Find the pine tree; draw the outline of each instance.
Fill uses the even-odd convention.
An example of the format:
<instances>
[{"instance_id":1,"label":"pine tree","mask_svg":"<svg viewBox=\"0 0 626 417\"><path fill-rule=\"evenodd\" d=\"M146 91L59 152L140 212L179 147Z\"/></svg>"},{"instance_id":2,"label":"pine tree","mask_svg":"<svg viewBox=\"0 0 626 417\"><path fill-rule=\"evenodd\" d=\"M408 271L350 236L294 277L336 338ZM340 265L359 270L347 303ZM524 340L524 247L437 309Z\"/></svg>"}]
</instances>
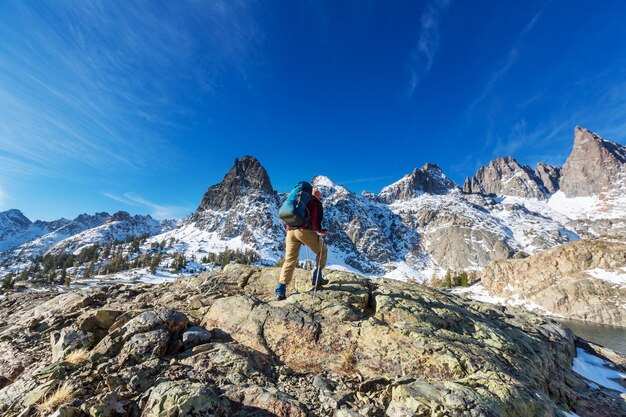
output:
<instances>
[{"instance_id":1,"label":"pine tree","mask_svg":"<svg viewBox=\"0 0 626 417\"><path fill-rule=\"evenodd\" d=\"M90 262L89 266L86 268L83 274L83 278L85 278L87 279L92 277L94 272L94 262Z\"/></svg>"},{"instance_id":2,"label":"pine tree","mask_svg":"<svg viewBox=\"0 0 626 417\"><path fill-rule=\"evenodd\" d=\"M17 281L24 281L28 280L28 277L29 273L28 269L23 269L17 278Z\"/></svg>"},{"instance_id":3,"label":"pine tree","mask_svg":"<svg viewBox=\"0 0 626 417\"><path fill-rule=\"evenodd\" d=\"M177 272L178 272L185 268L187 264L187 262L186 258L183 254L177 253L176 253L170 266L172 268Z\"/></svg>"},{"instance_id":4,"label":"pine tree","mask_svg":"<svg viewBox=\"0 0 626 417\"><path fill-rule=\"evenodd\" d=\"M460 286L465 287L466 287L469 285L469 281L467 272L463 271L461 274L461 279Z\"/></svg>"},{"instance_id":5,"label":"pine tree","mask_svg":"<svg viewBox=\"0 0 626 417\"><path fill-rule=\"evenodd\" d=\"M152 258L150 265L150 270L151 274L155 274L156 273L162 257L160 253L158 254Z\"/></svg>"},{"instance_id":6,"label":"pine tree","mask_svg":"<svg viewBox=\"0 0 626 417\"><path fill-rule=\"evenodd\" d=\"M14 286L14 281L15 283L14 277L14 273L10 272L4 276L2 280L2 288L5 289L12 289Z\"/></svg>"},{"instance_id":7,"label":"pine tree","mask_svg":"<svg viewBox=\"0 0 626 417\"><path fill-rule=\"evenodd\" d=\"M439 286L439 279L436 272L431 276L430 283L430 287L434 288L438 288Z\"/></svg>"},{"instance_id":8,"label":"pine tree","mask_svg":"<svg viewBox=\"0 0 626 417\"><path fill-rule=\"evenodd\" d=\"M111 252L112 245L109 241L105 247L105 248L102 255L103 259L107 259L110 256Z\"/></svg>"},{"instance_id":9,"label":"pine tree","mask_svg":"<svg viewBox=\"0 0 626 417\"><path fill-rule=\"evenodd\" d=\"M448 269L445 276L445 287L450 288L452 287L452 274L451 270Z\"/></svg>"}]
</instances>

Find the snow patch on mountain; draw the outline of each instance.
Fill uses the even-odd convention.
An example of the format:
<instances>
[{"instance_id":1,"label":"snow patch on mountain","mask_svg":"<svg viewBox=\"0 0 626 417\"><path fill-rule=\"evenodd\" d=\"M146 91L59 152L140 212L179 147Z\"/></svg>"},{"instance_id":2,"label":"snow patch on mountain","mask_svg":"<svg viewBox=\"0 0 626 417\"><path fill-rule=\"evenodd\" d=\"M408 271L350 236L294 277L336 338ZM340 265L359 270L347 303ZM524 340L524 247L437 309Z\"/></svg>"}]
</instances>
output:
<instances>
[{"instance_id":1,"label":"snow patch on mountain","mask_svg":"<svg viewBox=\"0 0 626 417\"><path fill-rule=\"evenodd\" d=\"M523 308L529 311L533 311L541 314L559 318L563 317L548 310L544 307L532 301L516 295L509 297L500 297L492 295L482 284L475 284L468 287L461 287L450 289L450 293L482 302L491 304Z\"/></svg>"},{"instance_id":2,"label":"snow patch on mountain","mask_svg":"<svg viewBox=\"0 0 626 417\"><path fill-rule=\"evenodd\" d=\"M554 210L566 216L571 219L588 219L592 220L599 219L626 219L626 185L612 190L607 190L599 195L595 195L583 197L568 197L561 191L556 192L548 201L548 206Z\"/></svg>"},{"instance_id":3,"label":"snow patch on mountain","mask_svg":"<svg viewBox=\"0 0 626 417\"><path fill-rule=\"evenodd\" d=\"M626 388L617 382L626 379L626 374L613 369L609 362L595 355L591 354L580 348L576 349L577 354L574 359L572 369L578 374L583 376L594 383L610 389L615 390L621 393L626 393Z\"/></svg>"},{"instance_id":4,"label":"snow patch on mountain","mask_svg":"<svg viewBox=\"0 0 626 417\"><path fill-rule=\"evenodd\" d=\"M601 268L597 268L590 270L586 271L589 275L596 279L599 279L625 287L626 285L626 267L622 269L623 273L612 271L607 271Z\"/></svg>"},{"instance_id":5,"label":"snow patch on mountain","mask_svg":"<svg viewBox=\"0 0 626 417\"><path fill-rule=\"evenodd\" d=\"M183 253L188 257L193 257L200 259L210 253L220 253L227 249L243 251L247 249L253 249L252 246L243 242L240 235L230 239L225 239L220 236L218 232L210 232L197 227L192 224L184 224L179 227L151 237L147 239L147 243L158 243L162 241L170 242L173 239L175 243L173 247L175 252Z\"/></svg>"}]
</instances>

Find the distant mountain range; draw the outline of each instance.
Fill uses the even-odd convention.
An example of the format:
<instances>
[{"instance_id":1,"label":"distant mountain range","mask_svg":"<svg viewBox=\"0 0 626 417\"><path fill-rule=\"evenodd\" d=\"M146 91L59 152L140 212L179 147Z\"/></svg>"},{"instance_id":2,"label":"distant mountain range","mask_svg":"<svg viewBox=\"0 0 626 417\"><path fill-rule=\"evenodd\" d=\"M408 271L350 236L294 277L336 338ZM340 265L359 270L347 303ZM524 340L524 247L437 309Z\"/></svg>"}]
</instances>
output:
<instances>
[{"instance_id":1,"label":"distant mountain range","mask_svg":"<svg viewBox=\"0 0 626 417\"><path fill-rule=\"evenodd\" d=\"M367 193L357 194L325 177L315 177L312 184L322 191L325 210L325 227L332 231L327 241L330 250L329 265L368 274L419 280L447 269L477 269L495 260L537 253L560 244L581 238L606 235L626 235L626 147L609 141L581 127L575 127L573 150L562 168L540 163L534 169L510 157L499 158L482 167L460 187L449 179L436 164L429 163L382 189L379 194ZM275 262L283 252L285 231L276 214L284 196L274 190L266 170L254 157L246 156L236 160L222 182L208 188L195 212L186 219L158 221L148 216L131 216L126 212L83 214L72 220L62 219L51 222L31 221L18 210L10 210L0 213L0 260L4 265L4 273L34 256L47 253L76 252L90 245L146 234L151 242L174 239L177 243L175 251L197 259L208 253L231 249L254 249L265 262Z\"/></svg>"},{"instance_id":2,"label":"distant mountain range","mask_svg":"<svg viewBox=\"0 0 626 417\"><path fill-rule=\"evenodd\" d=\"M125 212L121 211L111 215L105 212L97 213L93 215L82 214L72 220L61 219L50 222L39 221L31 222L21 211L13 209L0 213L0 259L5 263L26 261L30 258L47 253L76 252L87 246L97 243L104 243L119 240L124 240L128 237L144 235L152 236L173 228L177 223L173 220L158 221L148 216L132 216Z\"/></svg>"}]
</instances>

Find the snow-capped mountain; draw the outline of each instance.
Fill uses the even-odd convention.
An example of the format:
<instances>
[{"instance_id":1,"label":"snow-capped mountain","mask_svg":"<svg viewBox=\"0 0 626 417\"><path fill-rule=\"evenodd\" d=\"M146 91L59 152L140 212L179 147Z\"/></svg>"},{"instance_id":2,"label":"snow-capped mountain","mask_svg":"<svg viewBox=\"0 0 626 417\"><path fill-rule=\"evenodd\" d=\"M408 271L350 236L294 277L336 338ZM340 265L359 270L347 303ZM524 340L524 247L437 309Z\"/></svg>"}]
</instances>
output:
<instances>
[{"instance_id":1,"label":"snow-capped mountain","mask_svg":"<svg viewBox=\"0 0 626 417\"><path fill-rule=\"evenodd\" d=\"M405 176L398 181L388 186L383 188L378 196L380 200L386 203L391 203L399 201L404 201L425 194L431 194L442 195L459 188L456 184L445 175L437 164L428 163L418 170L417 167L412 173Z\"/></svg>"},{"instance_id":2,"label":"snow-capped mountain","mask_svg":"<svg viewBox=\"0 0 626 417\"><path fill-rule=\"evenodd\" d=\"M15 262L24 262L36 256L47 253L76 252L85 247L96 243L100 244L117 240L123 240L130 236L151 235L158 234L175 227L176 222L171 220L157 221L148 216L131 216L125 212L118 212L112 215L102 212L92 215L82 214L71 220L62 219L49 222L38 221L32 222L16 209L0 213L0 227L4 251L0 254L0 258L6 263Z\"/></svg>"},{"instance_id":3,"label":"snow-capped mountain","mask_svg":"<svg viewBox=\"0 0 626 417\"><path fill-rule=\"evenodd\" d=\"M109 216L109 213L101 212L93 215L81 214L71 221L56 221L59 227L53 227L51 231L19 246L13 251L23 257L28 257L40 255L47 252L51 247L64 240L85 231L102 225Z\"/></svg>"},{"instance_id":4,"label":"snow-capped mountain","mask_svg":"<svg viewBox=\"0 0 626 417\"><path fill-rule=\"evenodd\" d=\"M499 158L480 168L471 179L467 179L462 189L445 175L439 166L429 163L382 189L378 195L367 192L359 195L325 177L315 177L311 182L322 192L325 211L324 226L332 232L328 238L330 266L356 270L365 274L422 279L447 269L477 269L495 260L534 254L580 237L607 234L626 234L626 151L624 146L603 139L587 130L576 127L573 150L563 169L540 163L534 170L510 157ZM29 254L75 252L91 244L124 239L131 236L149 235L148 244L173 241L169 249L200 260L205 254L220 252L226 249L253 249L267 262L275 262L283 252L285 231L277 215L283 197L273 189L269 176L259 161L249 155L236 160L221 182L209 187L192 215L177 222L158 222L148 216L131 216L123 212L110 216L105 213L52 223L38 222L32 223L17 210L0 213L0 243L13 249L12 254ZM307 256L303 249L301 259Z\"/></svg>"},{"instance_id":5,"label":"snow-capped mountain","mask_svg":"<svg viewBox=\"0 0 626 417\"><path fill-rule=\"evenodd\" d=\"M61 219L53 222L47 222L39 221L33 222L29 219L20 211L15 209L0 212L0 252L9 249L13 248L30 241L51 231L66 225L71 221L65 219Z\"/></svg>"},{"instance_id":6,"label":"snow-capped mountain","mask_svg":"<svg viewBox=\"0 0 626 417\"><path fill-rule=\"evenodd\" d=\"M281 199L272 186L268 174L258 160L250 156L235 160L233 165L221 182L208 188L201 200L198 208L189 218L182 221L179 227L164 234L154 237L152 241L175 239L185 250L198 256L208 252L214 252L226 249L254 249L261 253L263 258L276 260L283 244L285 231L278 217L278 211Z\"/></svg>"},{"instance_id":7,"label":"snow-capped mountain","mask_svg":"<svg viewBox=\"0 0 626 417\"><path fill-rule=\"evenodd\" d=\"M102 224L95 227L84 230L60 241L48 249L47 253L58 253L62 252L77 253L82 249L88 246L96 244L102 244L107 242L122 241L129 237L145 235L151 236L169 230L175 226L175 221L170 220L158 221L147 215L144 216L140 215L131 216L126 212L120 211L110 216L107 215Z\"/></svg>"}]
</instances>

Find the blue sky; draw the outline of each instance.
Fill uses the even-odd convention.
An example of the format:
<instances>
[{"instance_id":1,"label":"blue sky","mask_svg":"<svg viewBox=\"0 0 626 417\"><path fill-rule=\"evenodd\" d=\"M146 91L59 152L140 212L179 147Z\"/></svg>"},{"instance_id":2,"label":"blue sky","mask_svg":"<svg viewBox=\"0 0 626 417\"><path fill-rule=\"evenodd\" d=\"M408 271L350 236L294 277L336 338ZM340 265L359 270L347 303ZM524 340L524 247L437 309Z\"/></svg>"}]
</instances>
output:
<instances>
[{"instance_id":1,"label":"blue sky","mask_svg":"<svg viewBox=\"0 0 626 417\"><path fill-rule=\"evenodd\" d=\"M163 218L181 217L195 210L206 188L222 179L236 157L251 154L263 162L277 191L287 191L296 181L324 174L354 191L376 191L427 162L436 162L457 183L497 156L511 155L532 167L539 161L562 165L572 147L574 126L582 125L615 142L626 143L626 1L540 1L508 2L496 1L217 1L19 1L2 1L0 15L0 210L19 208L31 219L71 218L80 213L123 210Z\"/></svg>"}]
</instances>

